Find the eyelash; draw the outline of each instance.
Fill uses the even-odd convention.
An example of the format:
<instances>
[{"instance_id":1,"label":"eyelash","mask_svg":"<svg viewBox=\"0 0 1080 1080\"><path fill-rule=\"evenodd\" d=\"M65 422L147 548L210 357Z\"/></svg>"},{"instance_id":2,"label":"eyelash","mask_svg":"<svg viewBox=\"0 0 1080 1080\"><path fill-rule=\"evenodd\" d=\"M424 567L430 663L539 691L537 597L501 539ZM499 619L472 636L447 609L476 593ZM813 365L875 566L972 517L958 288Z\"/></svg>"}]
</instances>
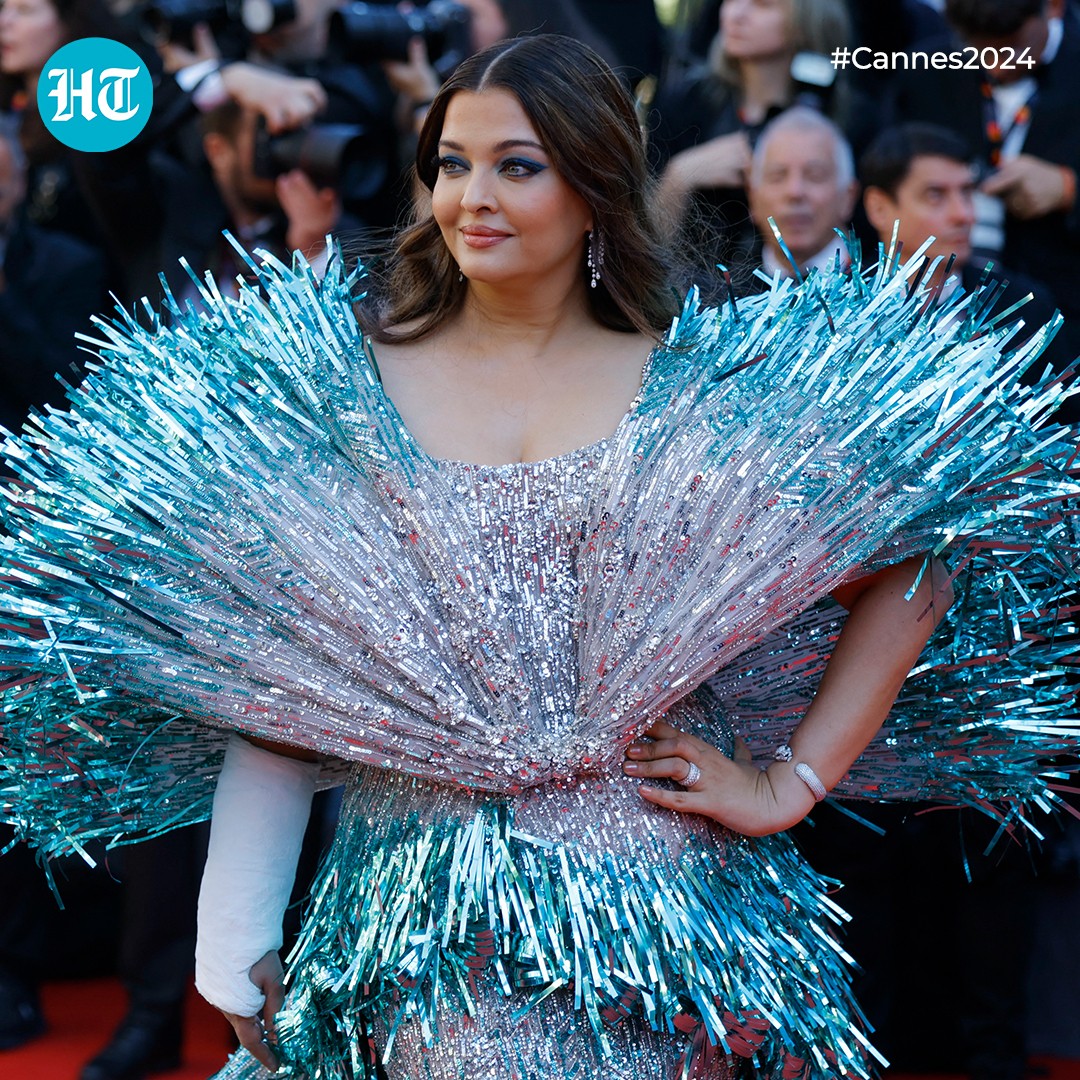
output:
<instances>
[{"instance_id":1,"label":"eyelash","mask_svg":"<svg viewBox=\"0 0 1080 1080\"><path fill-rule=\"evenodd\" d=\"M450 167L465 168L464 163L455 158L447 156L435 156L432 160L433 167L440 173L448 174Z\"/></svg>"},{"instance_id":2,"label":"eyelash","mask_svg":"<svg viewBox=\"0 0 1080 1080\"><path fill-rule=\"evenodd\" d=\"M514 179L526 178L537 174L546 169L546 165L523 158L509 158L500 163L499 171ZM458 158L447 156L438 156L433 159L433 166L444 175L456 175L456 171L468 169L466 164ZM509 169L520 169L522 172L510 173Z\"/></svg>"},{"instance_id":3,"label":"eyelash","mask_svg":"<svg viewBox=\"0 0 1080 1080\"><path fill-rule=\"evenodd\" d=\"M535 175L544 170L546 166L528 159L520 158L512 158L506 160L500 167L504 172L510 168L518 168L524 171L515 175L520 176L530 176Z\"/></svg>"}]
</instances>

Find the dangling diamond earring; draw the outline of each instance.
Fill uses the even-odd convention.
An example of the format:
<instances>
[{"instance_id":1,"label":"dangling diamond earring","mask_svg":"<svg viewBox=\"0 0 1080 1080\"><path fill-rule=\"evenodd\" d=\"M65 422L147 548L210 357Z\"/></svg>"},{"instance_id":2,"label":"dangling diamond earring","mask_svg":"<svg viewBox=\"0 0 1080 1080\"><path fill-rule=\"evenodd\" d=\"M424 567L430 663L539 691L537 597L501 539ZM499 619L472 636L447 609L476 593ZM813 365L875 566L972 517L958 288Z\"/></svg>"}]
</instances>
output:
<instances>
[{"instance_id":1,"label":"dangling diamond earring","mask_svg":"<svg viewBox=\"0 0 1080 1080\"><path fill-rule=\"evenodd\" d=\"M587 239L587 266L589 270L591 288L596 288L601 278L601 271L604 261L604 242L602 236L590 229Z\"/></svg>"},{"instance_id":2,"label":"dangling diamond earring","mask_svg":"<svg viewBox=\"0 0 1080 1080\"><path fill-rule=\"evenodd\" d=\"M459 266L457 274L457 280L460 284L464 279L464 275Z\"/></svg>"}]
</instances>

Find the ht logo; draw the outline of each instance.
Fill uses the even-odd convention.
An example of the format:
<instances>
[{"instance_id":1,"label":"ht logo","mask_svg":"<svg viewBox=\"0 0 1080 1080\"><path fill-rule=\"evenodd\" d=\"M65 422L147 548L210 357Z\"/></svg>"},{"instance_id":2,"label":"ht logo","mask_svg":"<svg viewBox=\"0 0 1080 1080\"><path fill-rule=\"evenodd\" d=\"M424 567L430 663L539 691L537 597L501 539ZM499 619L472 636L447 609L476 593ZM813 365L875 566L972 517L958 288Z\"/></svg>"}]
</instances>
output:
<instances>
[{"instance_id":1,"label":"ht logo","mask_svg":"<svg viewBox=\"0 0 1080 1080\"><path fill-rule=\"evenodd\" d=\"M153 105L153 84L148 68L137 53L119 42L104 38L84 38L67 44L55 52L46 63L37 90L38 111L50 133L64 145L78 151L107 152L125 145L137 136L149 120Z\"/></svg>"},{"instance_id":2,"label":"ht logo","mask_svg":"<svg viewBox=\"0 0 1080 1080\"><path fill-rule=\"evenodd\" d=\"M122 122L134 119L140 108L139 103L132 101L132 84L140 72L140 67L124 68L112 67L97 73L92 69L83 70L78 76L71 68L47 69L47 78L55 81L55 86L48 91L48 97L57 99L56 110L52 117L52 122L64 122L74 119L76 103L84 120L93 120L99 115L111 122ZM98 113L93 107L96 99Z\"/></svg>"}]
</instances>

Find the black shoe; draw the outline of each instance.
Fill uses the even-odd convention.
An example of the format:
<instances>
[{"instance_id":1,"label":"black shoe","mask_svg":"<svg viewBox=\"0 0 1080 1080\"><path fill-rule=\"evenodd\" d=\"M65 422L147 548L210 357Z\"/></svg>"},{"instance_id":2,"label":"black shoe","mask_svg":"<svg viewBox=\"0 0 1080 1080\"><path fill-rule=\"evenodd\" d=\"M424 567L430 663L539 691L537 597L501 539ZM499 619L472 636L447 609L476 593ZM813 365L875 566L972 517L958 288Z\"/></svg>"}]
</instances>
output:
<instances>
[{"instance_id":1,"label":"black shoe","mask_svg":"<svg viewBox=\"0 0 1080 1080\"><path fill-rule=\"evenodd\" d=\"M19 1047L44 1033L46 1025L41 1009L36 986L6 973L0 975L0 1051Z\"/></svg>"},{"instance_id":2,"label":"black shoe","mask_svg":"<svg viewBox=\"0 0 1080 1080\"><path fill-rule=\"evenodd\" d=\"M84 1066L80 1074L80 1080L139 1080L148 1075L177 1068L181 1064L182 1010L177 1007L154 1009L140 1007L131 1009L114 1032L110 1041L100 1053Z\"/></svg>"}]
</instances>

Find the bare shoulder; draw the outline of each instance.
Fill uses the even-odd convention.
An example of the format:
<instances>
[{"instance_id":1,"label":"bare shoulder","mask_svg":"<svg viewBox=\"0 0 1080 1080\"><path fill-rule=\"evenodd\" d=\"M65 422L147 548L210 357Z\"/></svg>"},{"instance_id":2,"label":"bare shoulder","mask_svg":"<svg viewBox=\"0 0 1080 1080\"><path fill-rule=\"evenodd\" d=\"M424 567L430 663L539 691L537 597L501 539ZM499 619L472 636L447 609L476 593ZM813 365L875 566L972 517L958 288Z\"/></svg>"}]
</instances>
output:
<instances>
[{"instance_id":1,"label":"bare shoulder","mask_svg":"<svg viewBox=\"0 0 1080 1080\"><path fill-rule=\"evenodd\" d=\"M427 340L428 335L417 340L408 340L409 336L415 332L422 324L422 317L381 328L378 339L372 338L374 348L385 353L407 351L414 346Z\"/></svg>"},{"instance_id":2,"label":"bare shoulder","mask_svg":"<svg viewBox=\"0 0 1080 1080\"><path fill-rule=\"evenodd\" d=\"M640 368L645 363L657 344L656 340L638 332L628 333L600 327L593 340L589 344L590 351L614 365Z\"/></svg>"},{"instance_id":3,"label":"bare shoulder","mask_svg":"<svg viewBox=\"0 0 1080 1080\"><path fill-rule=\"evenodd\" d=\"M418 362L427 360L438 348L433 341L439 334L427 335L420 339L408 340L407 335L420 324L420 319L390 328L387 333L390 340L377 340L369 338L368 346L378 363L381 370L388 367L408 369ZM405 340L391 340L399 335Z\"/></svg>"}]
</instances>

